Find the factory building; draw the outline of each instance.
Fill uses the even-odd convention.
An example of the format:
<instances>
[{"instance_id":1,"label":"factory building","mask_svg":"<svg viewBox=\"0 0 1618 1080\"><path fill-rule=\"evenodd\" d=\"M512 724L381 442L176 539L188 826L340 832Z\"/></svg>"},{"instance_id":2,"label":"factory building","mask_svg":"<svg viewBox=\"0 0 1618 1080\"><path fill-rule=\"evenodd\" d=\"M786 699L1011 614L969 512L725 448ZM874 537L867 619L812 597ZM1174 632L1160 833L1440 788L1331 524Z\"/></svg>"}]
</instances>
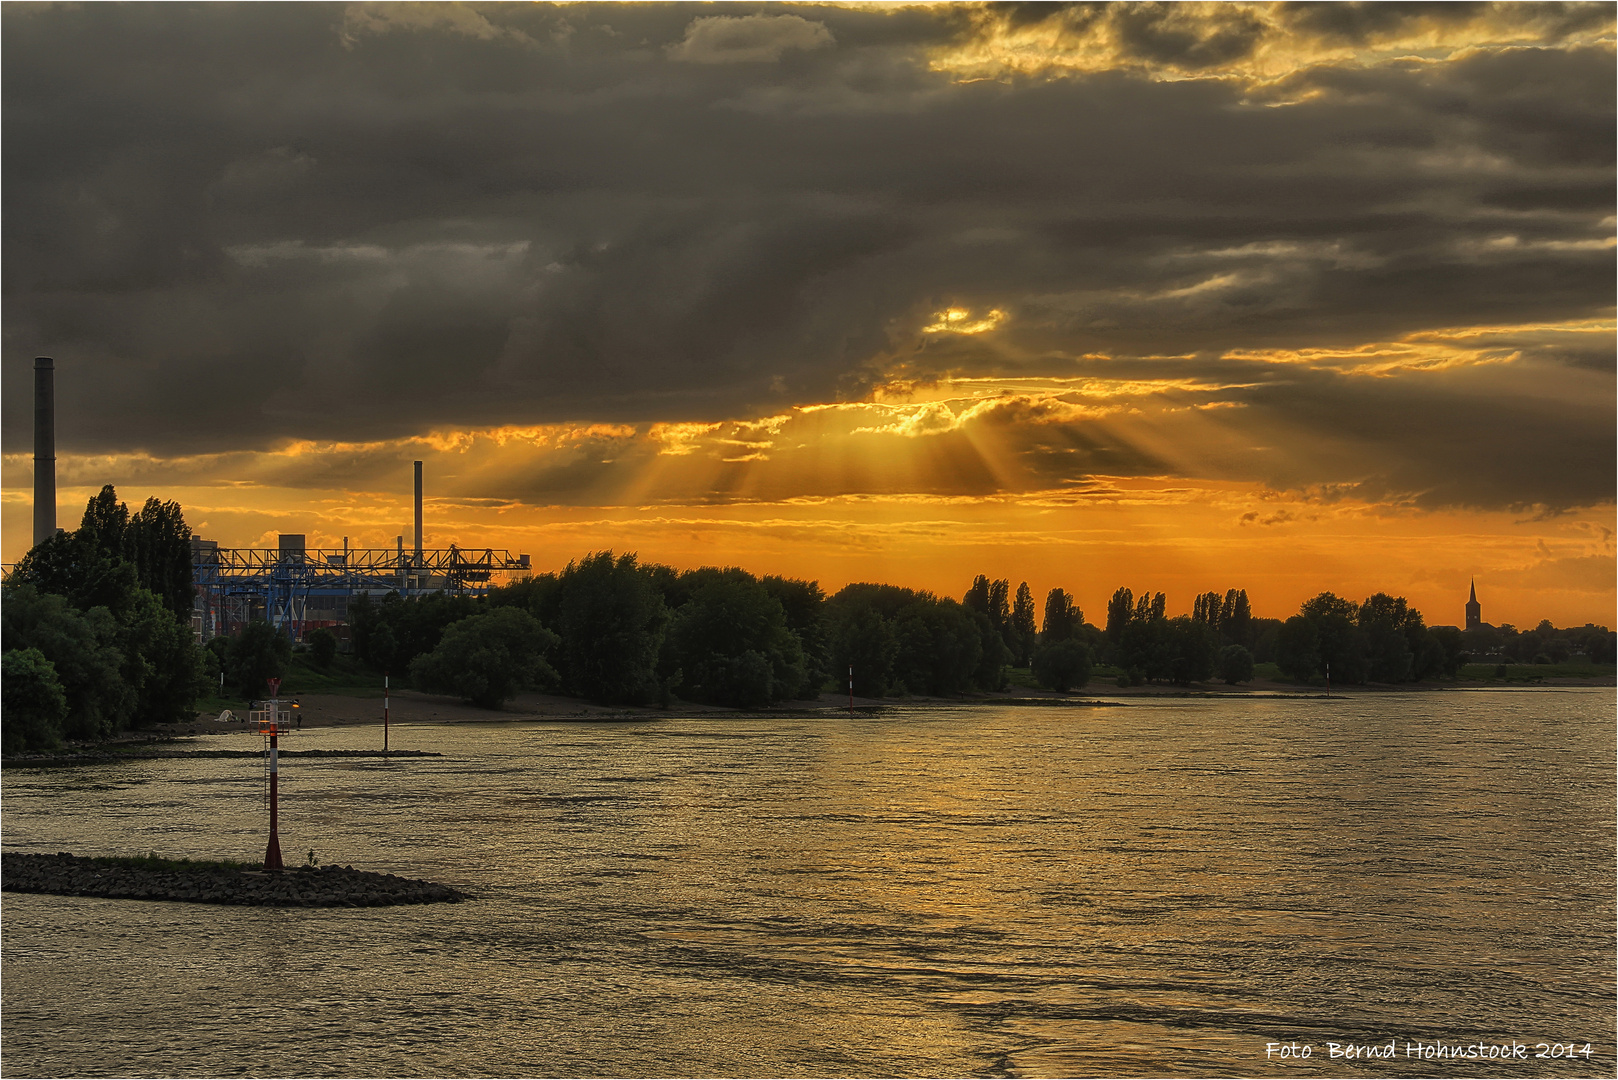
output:
<instances>
[{"instance_id":1,"label":"factory building","mask_svg":"<svg viewBox=\"0 0 1618 1080\"><path fill-rule=\"evenodd\" d=\"M401 535L392 549L352 549L345 536L341 548L310 549L305 534L279 534L276 548L222 548L215 540L192 539L193 579L196 591L192 625L200 642L237 632L250 621L265 619L298 642L314 629L327 626L345 638L350 605L361 593L379 598L395 592L406 598L440 591L480 594L508 579L530 573L529 555L488 548L451 547L436 550L423 547L422 462L415 462L415 533L413 546L408 550Z\"/></svg>"}]
</instances>

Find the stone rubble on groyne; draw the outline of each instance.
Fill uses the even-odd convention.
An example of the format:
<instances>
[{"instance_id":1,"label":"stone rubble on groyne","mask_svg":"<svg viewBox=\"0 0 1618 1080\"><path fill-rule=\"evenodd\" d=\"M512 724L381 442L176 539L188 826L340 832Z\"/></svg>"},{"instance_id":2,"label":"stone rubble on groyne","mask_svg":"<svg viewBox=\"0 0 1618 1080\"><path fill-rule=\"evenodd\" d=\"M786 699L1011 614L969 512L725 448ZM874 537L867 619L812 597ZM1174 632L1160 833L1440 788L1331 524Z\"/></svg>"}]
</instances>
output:
<instances>
[{"instance_id":1,"label":"stone rubble on groyne","mask_svg":"<svg viewBox=\"0 0 1618 1080\"><path fill-rule=\"evenodd\" d=\"M241 870L205 863L145 867L118 860L95 859L64 853L48 854L0 852L0 890L60 895L280 907L364 907L461 901L471 896L446 886L392 875L355 870L349 866L307 866L276 872Z\"/></svg>"}]
</instances>

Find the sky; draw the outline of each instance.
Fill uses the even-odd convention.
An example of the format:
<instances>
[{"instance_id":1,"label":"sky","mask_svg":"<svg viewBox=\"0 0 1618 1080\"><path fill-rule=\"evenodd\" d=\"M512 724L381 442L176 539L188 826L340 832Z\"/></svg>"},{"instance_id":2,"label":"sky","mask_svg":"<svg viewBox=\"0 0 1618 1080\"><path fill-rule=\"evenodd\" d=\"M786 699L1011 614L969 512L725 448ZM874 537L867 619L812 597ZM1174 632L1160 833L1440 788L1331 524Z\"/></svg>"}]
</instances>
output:
<instances>
[{"instance_id":1,"label":"sky","mask_svg":"<svg viewBox=\"0 0 1618 1080\"><path fill-rule=\"evenodd\" d=\"M59 525L72 528L103 483L127 500L178 499L194 531L225 546L274 546L277 533L305 533L311 546L410 544L412 460L426 463L426 545L520 550L543 571L604 548L675 566L732 565L822 582L883 581L960 597L976 574L1071 591L1094 623L1115 587L1165 592L1173 614L1206 590L1246 589L1256 614L1284 618L1315 593L1406 595L1431 624L1457 624L1474 578L1486 622L1613 625L1615 609L1614 6L1610 4L759 5L9 4L0 9L4 96L0 543L10 564L32 540L32 358L56 359Z\"/></svg>"}]
</instances>

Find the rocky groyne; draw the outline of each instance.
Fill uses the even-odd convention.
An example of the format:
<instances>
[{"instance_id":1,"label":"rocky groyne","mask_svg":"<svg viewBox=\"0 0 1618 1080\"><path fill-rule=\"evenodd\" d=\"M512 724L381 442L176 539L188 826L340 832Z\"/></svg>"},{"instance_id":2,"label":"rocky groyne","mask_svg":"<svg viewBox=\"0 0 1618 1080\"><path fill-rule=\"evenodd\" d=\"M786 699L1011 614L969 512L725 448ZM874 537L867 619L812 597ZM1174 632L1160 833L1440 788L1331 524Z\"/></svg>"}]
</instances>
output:
<instances>
[{"instance_id":1,"label":"rocky groyne","mask_svg":"<svg viewBox=\"0 0 1618 1080\"><path fill-rule=\"evenodd\" d=\"M349 866L302 867L275 872L224 863L78 857L69 853L43 854L6 852L0 855L0 888L5 891L112 898L281 907L365 907L461 901L469 895L436 883L353 869Z\"/></svg>"}]
</instances>

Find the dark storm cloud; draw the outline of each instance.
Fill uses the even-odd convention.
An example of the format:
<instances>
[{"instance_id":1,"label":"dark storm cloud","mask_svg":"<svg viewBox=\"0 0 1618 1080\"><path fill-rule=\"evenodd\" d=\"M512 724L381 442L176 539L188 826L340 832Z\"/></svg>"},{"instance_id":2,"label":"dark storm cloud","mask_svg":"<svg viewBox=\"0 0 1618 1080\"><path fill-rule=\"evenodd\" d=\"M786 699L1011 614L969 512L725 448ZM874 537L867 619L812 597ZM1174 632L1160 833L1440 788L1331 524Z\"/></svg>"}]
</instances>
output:
<instances>
[{"instance_id":1,"label":"dark storm cloud","mask_svg":"<svg viewBox=\"0 0 1618 1080\"><path fill-rule=\"evenodd\" d=\"M1561 41L1612 19L1610 5L1286 7L1267 20L1236 10L1143 5L1005 13L1013 24L1063 19L1071 34L1106 32L1127 60L1215 72L1290 33L1301 43L1382 41L1416 23L1521 20L1545 47L1489 50L1439 63L1311 64L1263 86L1228 78L1155 81L1137 70L961 82L928 65L929 52L986 33L979 9L880 11L811 7L497 6L279 5L4 8L5 447L26 446L29 358L57 356L64 446L164 453L263 446L285 437L373 439L456 425L719 419L862 393L898 365L919 377L957 371L1052 372L1088 352L1120 357L1351 346L1443 327L1546 323L1606 316L1612 307L1612 50ZM997 333L968 341L923 337L919 329L949 305L1008 313ZM1612 370L1610 350L1568 342L1546 356L1583 372ZM1389 409L1351 376L1340 376L1314 391ZM1405 427L1381 433L1413 460L1433 449ZM1533 501L1504 483L1496 502Z\"/></svg>"},{"instance_id":2,"label":"dark storm cloud","mask_svg":"<svg viewBox=\"0 0 1618 1080\"><path fill-rule=\"evenodd\" d=\"M1329 372L1309 372L1254 388L1240 395L1249 405L1249 433L1269 435L1288 452L1273 455L1259 476L1273 488L1424 508L1547 508L1555 512L1610 499L1615 483L1611 396L1546 395L1532 373L1493 374L1479 385L1464 372L1448 371L1379 379L1357 378Z\"/></svg>"}]
</instances>

